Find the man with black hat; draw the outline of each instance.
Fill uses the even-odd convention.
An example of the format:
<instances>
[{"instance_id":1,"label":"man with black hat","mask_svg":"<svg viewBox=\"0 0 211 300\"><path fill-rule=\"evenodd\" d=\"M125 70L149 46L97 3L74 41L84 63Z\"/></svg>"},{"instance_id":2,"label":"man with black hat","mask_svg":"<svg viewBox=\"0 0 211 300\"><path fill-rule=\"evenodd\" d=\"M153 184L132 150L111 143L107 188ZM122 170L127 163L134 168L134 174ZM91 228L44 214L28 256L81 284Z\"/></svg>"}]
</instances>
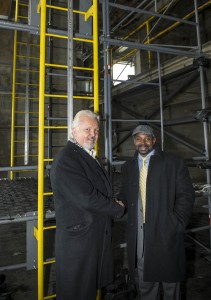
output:
<instances>
[{"instance_id":1,"label":"man with black hat","mask_svg":"<svg viewBox=\"0 0 211 300\"><path fill-rule=\"evenodd\" d=\"M153 129L147 125L138 125L133 132L134 142L136 149L135 155L123 165L121 173L122 177L122 181L121 190L118 197L126 204L128 216L127 238L128 261L130 278L132 282L136 282L138 293L142 300L156 300L160 299L160 287L162 286L165 300L180 300L180 281L185 280L185 255L184 234L187 223L188 224L192 210L194 199L194 192L187 168L183 159L175 155L162 151L157 143Z\"/></svg>"}]
</instances>

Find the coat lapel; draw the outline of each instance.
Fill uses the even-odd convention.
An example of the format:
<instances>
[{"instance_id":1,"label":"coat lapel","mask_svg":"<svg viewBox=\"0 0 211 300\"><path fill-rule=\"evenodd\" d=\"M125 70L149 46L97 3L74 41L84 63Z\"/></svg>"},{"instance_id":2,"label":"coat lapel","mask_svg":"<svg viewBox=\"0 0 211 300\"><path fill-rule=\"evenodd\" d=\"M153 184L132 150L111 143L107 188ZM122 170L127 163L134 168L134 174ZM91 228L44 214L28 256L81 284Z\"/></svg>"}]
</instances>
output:
<instances>
[{"instance_id":1,"label":"coat lapel","mask_svg":"<svg viewBox=\"0 0 211 300\"><path fill-rule=\"evenodd\" d=\"M100 161L101 160L97 160L92 157L83 149L71 142L70 143L70 144L84 159L90 166L90 167L93 171L97 173L104 183L108 192L109 192L110 195L111 187L111 182L109 176L104 167Z\"/></svg>"}]
</instances>

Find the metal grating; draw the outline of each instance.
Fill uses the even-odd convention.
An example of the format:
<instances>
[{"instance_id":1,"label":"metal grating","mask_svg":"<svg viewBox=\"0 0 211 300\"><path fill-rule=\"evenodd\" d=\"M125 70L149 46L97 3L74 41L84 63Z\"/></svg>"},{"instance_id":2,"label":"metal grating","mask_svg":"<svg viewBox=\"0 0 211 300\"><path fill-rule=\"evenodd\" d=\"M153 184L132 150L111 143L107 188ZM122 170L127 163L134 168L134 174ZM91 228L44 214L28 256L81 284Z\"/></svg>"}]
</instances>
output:
<instances>
[{"instance_id":1,"label":"metal grating","mask_svg":"<svg viewBox=\"0 0 211 300\"><path fill-rule=\"evenodd\" d=\"M0 180L0 220L11 220L19 218L23 218L31 215L37 216L37 180L33 178L20 178L22 179L10 180L6 179ZM45 213L54 211L53 199L52 195L45 198ZM49 179L45 180L45 189L51 190L50 183Z\"/></svg>"}]
</instances>

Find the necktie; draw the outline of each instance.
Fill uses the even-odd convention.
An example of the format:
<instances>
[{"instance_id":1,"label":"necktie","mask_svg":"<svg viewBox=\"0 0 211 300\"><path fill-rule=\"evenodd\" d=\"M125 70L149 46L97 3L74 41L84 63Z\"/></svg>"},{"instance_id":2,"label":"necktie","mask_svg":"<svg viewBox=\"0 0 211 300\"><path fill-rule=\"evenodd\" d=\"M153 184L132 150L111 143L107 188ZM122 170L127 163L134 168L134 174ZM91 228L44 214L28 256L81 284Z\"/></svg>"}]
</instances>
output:
<instances>
[{"instance_id":1,"label":"necktie","mask_svg":"<svg viewBox=\"0 0 211 300\"><path fill-rule=\"evenodd\" d=\"M95 160L96 155L96 151L93 149L89 150L89 149L84 148L87 153L89 153L89 155L93 157Z\"/></svg>"},{"instance_id":2,"label":"necktie","mask_svg":"<svg viewBox=\"0 0 211 300\"><path fill-rule=\"evenodd\" d=\"M92 150L91 149L89 153L95 160L96 155L96 151L93 149Z\"/></svg>"},{"instance_id":3,"label":"necktie","mask_svg":"<svg viewBox=\"0 0 211 300\"><path fill-rule=\"evenodd\" d=\"M143 214L143 223L145 223L145 217L146 201L146 187L147 171L147 162L146 164L147 157L142 157L142 166L140 172L140 188L142 204Z\"/></svg>"}]
</instances>

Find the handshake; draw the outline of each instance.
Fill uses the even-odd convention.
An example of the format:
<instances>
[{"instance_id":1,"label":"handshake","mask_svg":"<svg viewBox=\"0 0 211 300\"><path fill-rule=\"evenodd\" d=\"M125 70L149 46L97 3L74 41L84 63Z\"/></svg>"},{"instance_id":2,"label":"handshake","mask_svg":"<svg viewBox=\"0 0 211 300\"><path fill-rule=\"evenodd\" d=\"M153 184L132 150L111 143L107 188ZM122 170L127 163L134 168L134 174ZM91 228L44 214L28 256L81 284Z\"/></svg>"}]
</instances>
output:
<instances>
[{"instance_id":1,"label":"handshake","mask_svg":"<svg viewBox=\"0 0 211 300\"><path fill-rule=\"evenodd\" d=\"M116 199L115 200L116 202L123 207L125 207L124 203L120 200Z\"/></svg>"}]
</instances>

